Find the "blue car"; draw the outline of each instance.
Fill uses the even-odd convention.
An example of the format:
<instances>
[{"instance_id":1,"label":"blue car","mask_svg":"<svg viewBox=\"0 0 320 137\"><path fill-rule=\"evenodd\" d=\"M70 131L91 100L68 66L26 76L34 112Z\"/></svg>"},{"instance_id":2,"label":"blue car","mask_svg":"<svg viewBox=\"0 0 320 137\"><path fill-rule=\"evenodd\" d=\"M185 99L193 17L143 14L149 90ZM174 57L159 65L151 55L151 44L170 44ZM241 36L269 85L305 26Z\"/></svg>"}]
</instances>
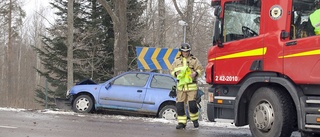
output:
<instances>
[{"instance_id":1,"label":"blue car","mask_svg":"<svg viewBox=\"0 0 320 137\"><path fill-rule=\"evenodd\" d=\"M146 72L130 71L121 74L103 83L98 84L90 80L85 80L79 83L74 86L67 92L67 96L71 102L72 110L79 113L89 113L95 110L104 109L108 109L122 111L127 111L134 112L139 114L143 114L152 115L162 118L169 119L175 119L177 114L175 104L175 98L169 97L170 89L176 84L176 80L171 76L167 74L162 74L154 72Z\"/></svg>"}]
</instances>

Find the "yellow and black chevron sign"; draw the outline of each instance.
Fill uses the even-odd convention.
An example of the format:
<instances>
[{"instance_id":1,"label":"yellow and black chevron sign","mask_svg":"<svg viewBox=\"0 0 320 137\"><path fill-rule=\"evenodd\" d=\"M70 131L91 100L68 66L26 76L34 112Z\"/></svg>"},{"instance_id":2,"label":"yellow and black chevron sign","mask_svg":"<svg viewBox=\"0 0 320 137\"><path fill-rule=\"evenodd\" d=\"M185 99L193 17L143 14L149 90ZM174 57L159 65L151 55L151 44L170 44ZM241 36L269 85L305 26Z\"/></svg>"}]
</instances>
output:
<instances>
[{"instance_id":1,"label":"yellow and black chevron sign","mask_svg":"<svg viewBox=\"0 0 320 137\"><path fill-rule=\"evenodd\" d=\"M171 68L171 64L173 63L174 59L180 55L180 53L178 49L168 48L162 48L144 47L136 47L136 51L138 60L138 69L155 70L153 69L162 70L166 70Z\"/></svg>"}]
</instances>

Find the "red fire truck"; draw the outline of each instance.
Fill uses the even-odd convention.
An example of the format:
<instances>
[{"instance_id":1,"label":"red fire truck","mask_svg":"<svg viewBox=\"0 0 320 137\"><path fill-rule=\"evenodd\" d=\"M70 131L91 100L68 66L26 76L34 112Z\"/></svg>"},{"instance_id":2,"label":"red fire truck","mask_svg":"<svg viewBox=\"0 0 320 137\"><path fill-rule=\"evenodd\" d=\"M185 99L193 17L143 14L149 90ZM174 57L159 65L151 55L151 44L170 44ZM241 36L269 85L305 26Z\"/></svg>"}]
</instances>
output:
<instances>
[{"instance_id":1,"label":"red fire truck","mask_svg":"<svg viewBox=\"0 0 320 137\"><path fill-rule=\"evenodd\" d=\"M290 137L293 131L300 131L303 137L310 136L320 136L320 36L311 35L312 30L308 29L309 15L317 8L318 0L212 0L212 4L216 18L214 24L213 46L208 51L208 62L206 68L206 82L212 86L209 89L209 101L207 105L207 112L209 121L227 121L235 124L235 126L242 126L249 125L251 133L255 137Z\"/></svg>"}]
</instances>

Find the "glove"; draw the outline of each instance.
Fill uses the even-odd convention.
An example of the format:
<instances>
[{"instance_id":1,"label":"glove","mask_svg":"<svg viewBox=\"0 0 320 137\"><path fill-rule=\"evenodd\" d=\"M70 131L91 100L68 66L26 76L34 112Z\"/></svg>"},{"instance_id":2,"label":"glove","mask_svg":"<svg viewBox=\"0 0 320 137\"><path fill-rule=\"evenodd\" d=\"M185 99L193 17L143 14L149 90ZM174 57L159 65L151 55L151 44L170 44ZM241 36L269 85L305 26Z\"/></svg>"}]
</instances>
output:
<instances>
[{"instance_id":1,"label":"glove","mask_svg":"<svg viewBox=\"0 0 320 137\"><path fill-rule=\"evenodd\" d=\"M176 86L173 86L169 94L169 95L171 98L175 98L177 96L176 91Z\"/></svg>"}]
</instances>

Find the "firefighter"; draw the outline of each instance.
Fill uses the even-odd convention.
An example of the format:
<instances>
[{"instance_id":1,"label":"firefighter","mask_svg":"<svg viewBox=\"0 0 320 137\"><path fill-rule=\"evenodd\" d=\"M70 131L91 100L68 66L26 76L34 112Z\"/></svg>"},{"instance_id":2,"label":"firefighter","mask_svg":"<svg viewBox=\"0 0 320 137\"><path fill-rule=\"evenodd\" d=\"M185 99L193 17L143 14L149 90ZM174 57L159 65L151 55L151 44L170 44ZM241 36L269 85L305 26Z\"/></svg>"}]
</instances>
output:
<instances>
[{"instance_id":1,"label":"firefighter","mask_svg":"<svg viewBox=\"0 0 320 137\"><path fill-rule=\"evenodd\" d=\"M308 36L319 35L320 35L320 4L319 0L316 0L315 3L315 8L316 10L312 13L310 14L308 22L307 29Z\"/></svg>"},{"instance_id":2,"label":"firefighter","mask_svg":"<svg viewBox=\"0 0 320 137\"><path fill-rule=\"evenodd\" d=\"M190 120L192 121L195 128L199 128L198 118L199 116L198 107L196 103L197 88L197 78L200 77L203 72L203 68L201 64L198 59L191 54L191 46L187 43L182 43L180 48L178 49L181 53L181 55L175 59L172 65L171 74L173 76L177 78L178 82L176 86L176 93L177 95L176 100L177 114L178 114L177 118L178 124L175 129L182 129L186 127L187 120L187 116L185 112L185 104L188 104L189 116Z\"/></svg>"}]
</instances>

